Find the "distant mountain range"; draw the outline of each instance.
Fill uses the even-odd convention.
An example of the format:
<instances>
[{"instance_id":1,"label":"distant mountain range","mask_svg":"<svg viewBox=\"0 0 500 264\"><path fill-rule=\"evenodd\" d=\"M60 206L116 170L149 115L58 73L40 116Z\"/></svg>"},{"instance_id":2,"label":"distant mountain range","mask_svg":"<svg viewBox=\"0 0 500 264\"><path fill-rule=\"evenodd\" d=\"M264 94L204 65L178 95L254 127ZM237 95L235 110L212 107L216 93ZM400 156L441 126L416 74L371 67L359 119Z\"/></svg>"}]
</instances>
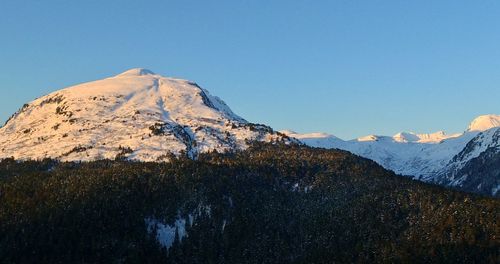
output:
<instances>
[{"instance_id":1,"label":"distant mountain range","mask_svg":"<svg viewBox=\"0 0 500 264\"><path fill-rule=\"evenodd\" d=\"M448 135L441 131L430 134L419 134L411 132L401 132L391 137L387 136L371 135L347 141L325 133L316 133L302 134L286 130L281 132L287 135L298 139L305 144L313 147L332 148L347 150L358 155L374 160L386 168L394 171L399 174L410 176L423 181L437 183L469 191L493 195L497 195L500 184L500 162L492 162L499 159L500 153L500 115L482 115L473 120L463 133ZM487 171L482 164L488 164L489 168Z\"/></svg>"},{"instance_id":2,"label":"distant mountain range","mask_svg":"<svg viewBox=\"0 0 500 264\"><path fill-rule=\"evenodd\" d=\"M398 133L392 137L373 135L346 141L325 133L302 134L291 131L278 132L266 125L250 123L236 114L220 99L191 81L160 76L147 69L136 68L106 79L81 84L56 91L26 104L13 115L0 130L0 158L31 159L51 158L66 161L86 161L104 159L113 159L151 161L167 161L171 155L185 155L194 159L201 153L213 151L223 152L246 149L252 141L296 143L301 142L312 147L337 148L374 160L387 169L417 179L495 196L500 188L499 137L500 115L486 115L476 118L463 133L448 135L441 131L430 134L420 134L409 132Z\"/></svg>"}]
</instances>

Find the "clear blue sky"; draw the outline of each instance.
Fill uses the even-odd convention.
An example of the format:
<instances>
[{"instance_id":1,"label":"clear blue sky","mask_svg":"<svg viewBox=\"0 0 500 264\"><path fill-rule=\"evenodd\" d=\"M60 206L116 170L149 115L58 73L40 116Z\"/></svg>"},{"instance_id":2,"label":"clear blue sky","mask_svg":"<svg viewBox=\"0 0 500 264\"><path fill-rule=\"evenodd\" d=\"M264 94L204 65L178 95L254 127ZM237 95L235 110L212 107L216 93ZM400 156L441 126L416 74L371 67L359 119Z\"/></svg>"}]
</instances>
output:
<instances>
[{"instance_id":1,"label":"clear blue sky","mask_svg":"<svg viewBox=\"0 0 500 264\"><path fill-rule=\"evenodd\" d=\"M194 80L212 93L224 99L236 113L251 121L268 124L277 129L293 129L299 132L325 131L347 139L368 134L393 134L400 131L432 132L441 129L451 133L463 131L471 119L480 114L500 113L500 1L255 1L37 1L1 0L0 5L0 123L4 121L24 103L50 92L70 85L111 76L129 68L144 67L161 74Z\"/></svg>"}]
</instances>

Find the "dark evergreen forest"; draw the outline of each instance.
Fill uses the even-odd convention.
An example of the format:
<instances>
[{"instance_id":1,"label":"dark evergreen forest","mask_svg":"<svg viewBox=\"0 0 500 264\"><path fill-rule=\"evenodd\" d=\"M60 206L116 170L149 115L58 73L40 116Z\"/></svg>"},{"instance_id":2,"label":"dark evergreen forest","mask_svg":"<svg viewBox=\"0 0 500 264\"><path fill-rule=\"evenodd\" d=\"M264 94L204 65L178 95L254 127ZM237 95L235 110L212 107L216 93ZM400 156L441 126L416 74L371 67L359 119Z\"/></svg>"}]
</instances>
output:
<instances>
[{"instance_id":1,"label":"dark evergreen forest","mask_svg":"<svg viewBox=\"0 0 500 264\"><path fill-rule=\"evenodd\" d=\"M49 160L20 162L9 158L0 162L0 263L484 263L499 263L499 216L500 200L449 190L396 175L371 161L343 151L318 149L297 145L255 143L249 150L233 153L210 153L200 155L197 160L171 156L171 163L129 162L120 159L78 163L68 163ZM148 219L171 226L184 218L186 236L178 229L169 248L160 244L157 235L160 225L148 225Z\"/></svg>"}]
</instances>

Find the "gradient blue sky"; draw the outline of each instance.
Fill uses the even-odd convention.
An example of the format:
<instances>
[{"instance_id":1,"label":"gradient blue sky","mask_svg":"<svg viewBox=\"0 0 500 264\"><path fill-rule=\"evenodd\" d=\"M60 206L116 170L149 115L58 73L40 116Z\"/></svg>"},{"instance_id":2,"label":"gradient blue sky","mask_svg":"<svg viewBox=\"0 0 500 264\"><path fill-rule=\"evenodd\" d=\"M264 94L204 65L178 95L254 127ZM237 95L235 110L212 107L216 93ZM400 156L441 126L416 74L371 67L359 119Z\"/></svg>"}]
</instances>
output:
<instances>
[{"instance_id":1,"label":"gradient blue sky","mask_svg":"<svg viewBox=\"0 0 500 264\"><path fill-rule=\"evenodd\" d=\"M0 123L4 121L24 103L55 90L71 85L114 75L129 68L143 67L164 75L194 80L212 93L224 99L236 113L253 122L269 124L276 129L290 128L299 132L325 131L347 139L369 134L394 134L400 131L432 132L438 130L453 132L463 131L471 119L480 114L500 113L500 1L203 1L18 1L1 0L0 5Z\"/></svg>"}]
</instances>

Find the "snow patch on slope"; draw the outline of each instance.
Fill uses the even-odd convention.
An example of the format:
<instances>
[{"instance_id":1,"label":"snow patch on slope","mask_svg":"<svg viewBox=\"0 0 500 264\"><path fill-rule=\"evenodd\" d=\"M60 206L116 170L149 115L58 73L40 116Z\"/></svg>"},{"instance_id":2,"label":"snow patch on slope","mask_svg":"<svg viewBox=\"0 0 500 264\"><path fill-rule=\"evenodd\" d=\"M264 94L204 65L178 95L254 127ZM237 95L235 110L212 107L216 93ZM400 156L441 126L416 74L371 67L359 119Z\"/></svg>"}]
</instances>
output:
<instances>
[{"instance_id":1,"label":"snow patch on slope","mask_svg":"<svg viewBox=\"0 0 500 264\"><path fill-rule=\"evenodd\" d=\"M491 193L492 193L493 196L495 196L500 189L500 185L497 185L497 186L493 188Z\"/></svg>"},{"instance_id":2,"label":"snow patch on slope","mask_svg":"<svg viewBox=\"0 0 500 264\"><path fill-rule=\"evenodd\" d=\"M172 225L166 224L156 219L150 218L146 218L145 221L147 228L148 233L156 233L156 239L161 245L167 249L171 247L175 240L176 235L181 243L183 238L187 236L186 227L186 219L182 218L177 218Z\"/></svg>"},{"instance_id":3,"label":"snow patch on slope","mask_svg":"<svg viewBox=\"0 0 500 264\"><path fill-rule=\"evenodd\" d=\"M211 206L207 205L199 204L197 208L193 211L186 216L188 217L182 217L179 212L172 224L167 224L166 222L154 217L148 217L144 219L148 233L154 234L156 239L164 248L169 249L173 244L177 235L177 237L179 242L182 242L183 238L188 237L188 230L200 217L204 215L210 218L211 216Z\"/></svg>"},{"instance_id":4,"label":"snow patch on slope","mask_svg":"<svg viewBox=\"0 0 500 264\"><path fill-rule=\"evenodd\" d=\"M406 143L410 142L417 143L438 143L444 140L451 138L455 138L460 136L463 134L456 134L448 135L443 131L438 131L438 132L427 134L419 134L412 132L402 132L397 134L392 137L393 140L397 142L402 142Z\"/></svg>"}]
</instances>

